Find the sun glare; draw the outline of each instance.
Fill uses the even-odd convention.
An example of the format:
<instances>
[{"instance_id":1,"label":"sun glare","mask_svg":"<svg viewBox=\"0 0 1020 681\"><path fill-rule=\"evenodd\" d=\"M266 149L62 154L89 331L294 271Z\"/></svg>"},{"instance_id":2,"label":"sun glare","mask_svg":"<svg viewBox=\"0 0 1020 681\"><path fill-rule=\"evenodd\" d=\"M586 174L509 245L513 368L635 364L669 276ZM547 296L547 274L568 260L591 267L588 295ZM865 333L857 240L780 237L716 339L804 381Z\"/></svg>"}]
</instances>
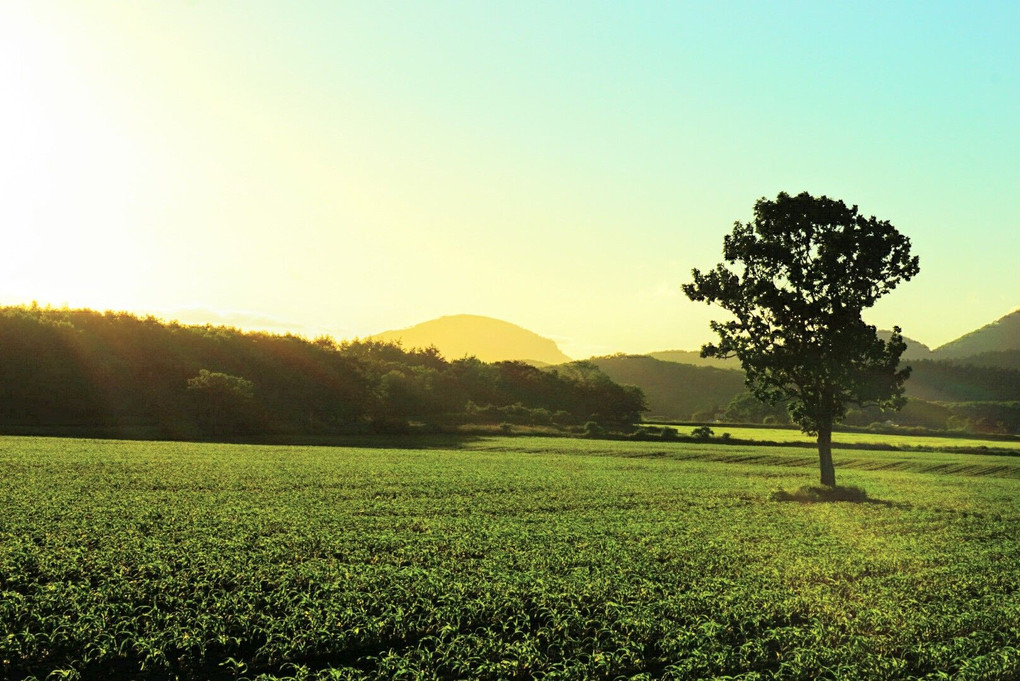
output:
<instances>
[{"instance_id":1,"label":"sun glare","mask_svg":"<svg viewBox=\"0 0 1020 681\"><path fill-rule=\"evenodd\" d=\"M0 108L0 132L4 159L0 171L5 197L1 210L6 249L15 256L8 259L0 285L0 293L7 302L41 301L103 307L136 305L132 290L134 282L145 281L140 231L129 229L129 215L146 174L140 149L115 110L115 100L76 63L74 39L61 29L60 23L42 15L43 8L31 5L10 8L0 29L0 91L8 105Z\"/></svg>"}]
</instances>

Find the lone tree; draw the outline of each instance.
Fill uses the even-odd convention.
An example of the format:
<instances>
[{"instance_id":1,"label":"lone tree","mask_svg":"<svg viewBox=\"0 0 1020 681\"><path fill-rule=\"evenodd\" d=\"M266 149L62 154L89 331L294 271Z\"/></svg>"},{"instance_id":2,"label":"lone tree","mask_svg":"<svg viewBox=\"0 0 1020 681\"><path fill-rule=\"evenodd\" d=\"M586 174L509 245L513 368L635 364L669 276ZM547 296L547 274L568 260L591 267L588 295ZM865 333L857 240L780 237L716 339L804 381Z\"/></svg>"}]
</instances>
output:
<instances>
[{"instance_id":1,"label":"lone tree","mask_svg":"<svg viewBox=\"0 0 1020 681\"><path fill-rule=\"evenodd\" d=\"M754 205L754 219L747 224L735 223L732 233L724 237L724 262L708 273L693 269L693 282L682 287L690 300L718 304L733 314L733 320L710 322L720 341L702 346L702 357L737 357L744 367L748 387L757 398L770 403L788 399L791 416L805 433L817 435L822 485L836 485L831 449L832 425L842 419L850 405L899 408L904 404L903 387L911 368L899 368L899 359L906 346L897 326L888 342L878 338L875 327L862 321L861 311L919 271L918 257L910 255L910 241L887 221L859 216L857 205L849 208L841 201L802 193L794 198L783 192L773 201L762 198Z\"/></svg>"}]
</instances>

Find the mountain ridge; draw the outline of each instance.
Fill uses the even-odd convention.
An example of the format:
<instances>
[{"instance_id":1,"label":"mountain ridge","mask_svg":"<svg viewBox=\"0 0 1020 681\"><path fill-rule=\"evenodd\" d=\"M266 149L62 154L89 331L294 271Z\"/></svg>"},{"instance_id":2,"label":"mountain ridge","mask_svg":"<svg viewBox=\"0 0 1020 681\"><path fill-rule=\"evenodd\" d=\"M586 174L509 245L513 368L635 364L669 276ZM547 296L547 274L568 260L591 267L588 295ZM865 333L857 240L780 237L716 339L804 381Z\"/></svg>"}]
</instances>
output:
<instances>
[{"instance_id":1,"label":"mountain ridge","mask_svg":"<svg viewBox=\"0 0 1020 681\"><path fill-rule=\"evenodd\" d=\"M932 352L934 360L955 360L990 353L1020 351L1020 307L998 319L936 348Z\"/></svg>"},{"instance_id":2,"label":"mountain ridge","mask_svg":"<svg viewBox=\"0 0 1020 681\"><path fill-rule=\"evenodd\" d=\"M907 336L903 359L913 365L916 371L906 386L907 396L913 399L959 402L1017 399L1020 388L1020 348L1013 350L1012 345L1020 346L1020 310L934 350ZM690 419L696 415L717 411L746 390L742 368L737 359L702 358L697 350L668 350L637 355L622 353L590 359L615 382L639 386L644 391L652 417ZM370 337L377 340L400 340L404 345L423 347L434 345L449 359L472 354L485 362L516 359L551 365L563 364L571 361L552 341L511 323L476 315L452 315L407 328ZM972 356L947 357L946 349L963 347L983 351ZM433 332L438 328L454 333L460 344L452 346ZM502 352L493 354L494 343L498 339ZM880 338L888 339L891 331L879 331ZM517 343L522 337L538 346ZM1011 330L1015 322L1019 332L1014 336ZM544 354L543 350L554 350L554 354Z\"/></svg>"},{"instance_id":3,"label":"mountain ridge","mask_svg":"<svg viewBox=\"0 0 1020 681\"><path fill-rule=\"evenodd\" d=\"M555 365L573 361L552 340L511 322L483 315L458 314L442 316L401 329L384 331L373 335L368 339L400 343L407 347L436 347L447 358L474 356L483 361L522 360L538 365ZM1009 368L1016 368L1020 351L1020 308L996 320L934 349L921 342L905 336L907 347L903 355L905 361L930 360ZM641 354L661 361L720 368L740 369L739 361L733 359L701 358L698 350L671 349ZM879 330L880 337L887 340L891 331Z\"/></svg>"}]
</instances>

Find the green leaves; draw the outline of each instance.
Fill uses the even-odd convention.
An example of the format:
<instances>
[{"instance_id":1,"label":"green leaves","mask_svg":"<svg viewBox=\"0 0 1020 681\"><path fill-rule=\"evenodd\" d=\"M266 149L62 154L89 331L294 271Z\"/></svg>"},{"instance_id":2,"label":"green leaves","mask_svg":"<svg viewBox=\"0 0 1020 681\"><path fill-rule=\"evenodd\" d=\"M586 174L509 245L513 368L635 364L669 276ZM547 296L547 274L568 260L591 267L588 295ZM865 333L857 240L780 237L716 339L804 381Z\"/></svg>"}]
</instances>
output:
<instances>
[{"instance_id":1,"label":"green leaves","mask_svg":"<svg viewBox=\"0 0 1020 681\"><path fill-rule=\"evenodd\" d=\"M806 432L828 431L854 405L901 406L903 386L910 370L898 370L898 360L905 347L897 330L888 344L877 337L875 328L862 322L861 312L919 271L918 257L910 255L910 241L888 222L860 216L856 206L848 207L841 201L802 193L795 197L782 193L773 201L762 198L754 205L754 219L747 224L735 223L732 233L724 237L723 254L725 261L707 274L693 269L693 281L682 288L692 301L718 304L734 316L732 321L711 323L720 342L703 346L703 357L738 357L744 368L749 389L762 401L790 401L790 414Z\"/></svg>"}]
</instances>

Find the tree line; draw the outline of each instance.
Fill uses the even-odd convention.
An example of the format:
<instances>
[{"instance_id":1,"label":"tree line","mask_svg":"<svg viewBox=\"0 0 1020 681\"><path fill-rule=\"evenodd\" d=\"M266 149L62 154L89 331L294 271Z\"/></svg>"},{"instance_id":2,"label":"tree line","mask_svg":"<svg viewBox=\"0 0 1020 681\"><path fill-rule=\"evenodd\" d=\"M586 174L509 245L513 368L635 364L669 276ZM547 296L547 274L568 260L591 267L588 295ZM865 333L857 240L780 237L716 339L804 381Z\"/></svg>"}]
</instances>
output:
<instances>
[{"instance_id":1,"label":"tree line","mask_svg":"<svg viewBox=\"0 0 1020 681\"><path fill-rule=\"evenodd\" d=\"M124 313L30 307L0 307L0 426L9 431L94 432L174 438L268 434L328 433L407 430L412 422L442 427L467 423L507 423L572 426L594 421L608 428L636 422L645 405L639 388L616 384L590 362L576 362L545 370L517 361L486 363L471 357L449 360L434 349L409 349L373 340L336 341L325 336L311 341L297 336L242 331L230 327L185 325Z\"/></svg>"},{"instance_id":2,"label":"tree line","mask_svg":"<svg viewBox=\"0 0 1020 681\"><path fill-rule=\"evenodd\" d=\"M1020 401L993 401L937 402L913 398L908 398L901 410L889 411L876 406L849 409L842 421L843 425L879 431L943 431L961 433L1004 435L1020 433ZM789 425L793 423L786 404L782 402L772 404L763 402L747 390L735 396L723 407L696 414L696 421L719 421L731 423Z\"/></svg>"}]
</instances>

